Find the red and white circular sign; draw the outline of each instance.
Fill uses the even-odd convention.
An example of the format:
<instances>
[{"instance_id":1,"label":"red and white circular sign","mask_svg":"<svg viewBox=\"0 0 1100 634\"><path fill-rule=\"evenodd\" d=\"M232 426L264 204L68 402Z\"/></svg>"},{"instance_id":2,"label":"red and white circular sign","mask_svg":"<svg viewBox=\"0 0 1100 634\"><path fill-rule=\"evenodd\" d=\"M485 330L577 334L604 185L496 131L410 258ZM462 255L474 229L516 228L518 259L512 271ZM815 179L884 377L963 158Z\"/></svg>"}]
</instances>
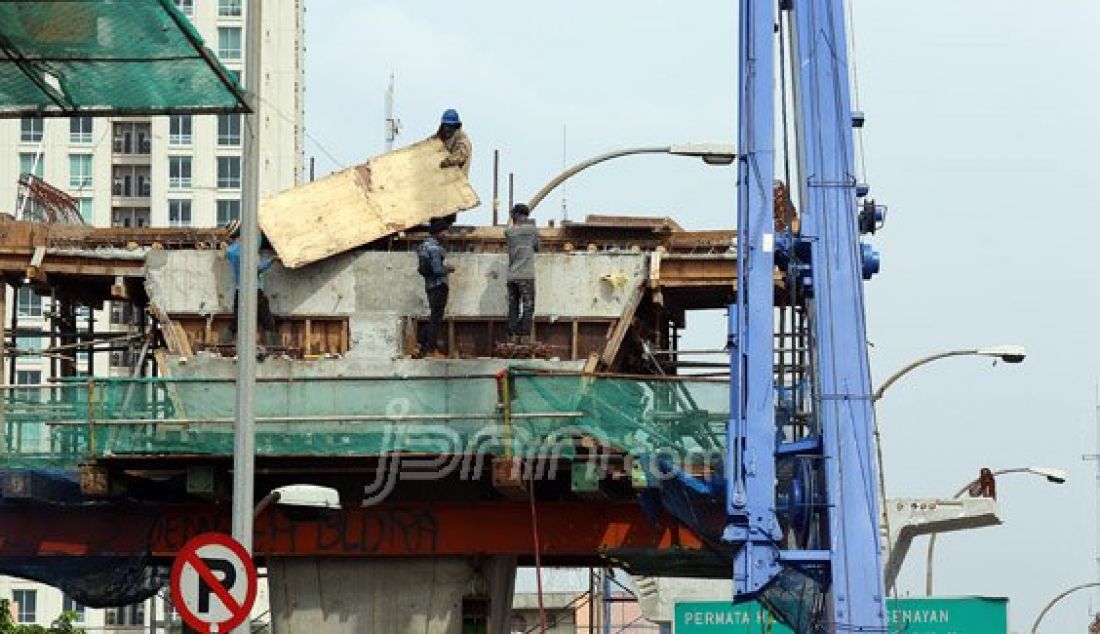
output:
<instances>
[{"instance_id":1,"label":"red and white circular sign","mask_svg":"<svg viewBox=\"0 0 1100 634\"><path fill-rule=\"evenodd\" d=\"M189 540L179 552L173 564L170 581L173 603L185 622L199 632L210 634L226 633L242 623L248 618L256 597L257 589L257 576L254 563L245 548L229 536L221 533L204 533Z\"/></svg>"}]
</instances>

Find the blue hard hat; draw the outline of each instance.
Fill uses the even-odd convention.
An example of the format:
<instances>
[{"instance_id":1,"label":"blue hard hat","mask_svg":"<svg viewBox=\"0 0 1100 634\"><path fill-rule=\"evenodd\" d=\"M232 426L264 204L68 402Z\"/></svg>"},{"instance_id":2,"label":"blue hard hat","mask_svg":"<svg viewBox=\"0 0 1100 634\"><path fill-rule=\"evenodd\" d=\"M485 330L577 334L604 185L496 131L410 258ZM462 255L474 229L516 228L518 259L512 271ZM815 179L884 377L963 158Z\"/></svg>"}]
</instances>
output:
<instances>
[{"instance_id":1,"label":"blue hard hat","mask_svg":"<svg viewBox=\"0 0 1100 634\"><path fill-rule=\"evenodd\" d=\"M441 124L448 125L460 125L461 123L458 112L454 109L447 109L443 114L441 118Z\"/></svg>"}]
</instances>

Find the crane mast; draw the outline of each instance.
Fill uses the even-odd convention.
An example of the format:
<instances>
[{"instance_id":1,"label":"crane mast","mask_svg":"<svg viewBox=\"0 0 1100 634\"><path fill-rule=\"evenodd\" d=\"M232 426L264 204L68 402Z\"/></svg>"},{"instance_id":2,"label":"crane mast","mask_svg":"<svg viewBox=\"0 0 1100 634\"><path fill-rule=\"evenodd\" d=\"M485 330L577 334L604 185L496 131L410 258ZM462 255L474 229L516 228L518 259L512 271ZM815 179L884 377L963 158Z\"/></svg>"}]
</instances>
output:
<instances>
[{"instance_id":1,"label":"crane mast","mask_svg":"<svg viewBox=\"0 0 1100 634\"><path fill-rule=\"evenodd\" d=\"M738 299L729 309L731 408L728 444L725 541L738 548L733 565L735 600L759 598L775 610L783 596L796 596L805 587L816 587L823 600L786 614L800 630L812 626L838 632L887 632L876 489L876 464L872 442L873 415L862 284L877 268L877 255L859 239L867 224L860 216L858 199L867 193L857 182L843 0L744 0L740 7L738 219ZM799 221L776 223L775 142L776 103L776 40L784 35L777 27L781 12L790 23L791 88L797 170L788 184L801 205ZM774 291L776 266L784 278L784 293Z\"/></svg>"}]
</instances>

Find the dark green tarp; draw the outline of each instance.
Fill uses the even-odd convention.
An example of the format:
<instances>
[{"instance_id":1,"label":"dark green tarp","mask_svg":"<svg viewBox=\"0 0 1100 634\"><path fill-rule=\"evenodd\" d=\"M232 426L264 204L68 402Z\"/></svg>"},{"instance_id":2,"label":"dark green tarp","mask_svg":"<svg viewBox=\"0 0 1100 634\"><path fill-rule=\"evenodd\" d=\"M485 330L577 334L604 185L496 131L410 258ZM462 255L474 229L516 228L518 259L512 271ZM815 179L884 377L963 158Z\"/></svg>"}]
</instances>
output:
<instances>
[{"instance_id":1,"label":"dark green tarp","mask_svg":"<svg viewBox=\"0 0 1100 634\"><path fill-rule=\"evenodd\" d=\"M30 116L109 115L223 112L247 112L240 88L206 47L188 19L168 0L0 0L0 117Z\"/></svg>"}]
</instances>

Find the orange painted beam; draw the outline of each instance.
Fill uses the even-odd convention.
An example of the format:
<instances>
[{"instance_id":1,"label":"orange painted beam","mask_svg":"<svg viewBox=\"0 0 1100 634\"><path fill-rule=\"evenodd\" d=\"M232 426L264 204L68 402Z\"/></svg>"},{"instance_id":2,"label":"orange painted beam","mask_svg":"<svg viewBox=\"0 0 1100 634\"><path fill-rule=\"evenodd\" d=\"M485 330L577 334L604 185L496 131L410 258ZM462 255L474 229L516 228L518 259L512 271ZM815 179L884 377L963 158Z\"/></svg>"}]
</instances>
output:
<instances>
[{"instance_id":1,"label":"orange painted beam","mask_svg":"<svg viewBox=\"0 0 1100 634\"><path fill-rule=\"evenodd\" d=\"M471 504L389 504L368 508L350 508L317 519L295 520L281 507L273 507L256 520L255 554L276 556L397 557L491 555L531 556L534 552L530 510L526 502L501 501ZM203 504L151 506L102 504L82 507L0 505L0 557L135 555L150 552L157 557L171 557L193 536L207 531L230 532L230 511L225 505ZM654 554L700 553L707 548L695 534L665 514L654 523L633 503L558 502L537 504L541 554L546 558L581 559L618 551Z\"/></svg>"},{"instance_id":2,"label":"orange painted beam","mask_svg":"<svg viewBox=\"0 0 1100 634\"><path fill-rule=\"evenodd\" d=\"M501 555L529 556L534 554L530 508L525 502L506 502L469 504L390 504L368 508L352 508L312 521L295 521L279 508L257 519L254 546L256 554L283 556L420 556ZM537 504L540 543L542 556L584 557L615 550L702 550L706 547L695 534L667 516L655 524L645 517L637 504L571 503ZM153 554L173 555L189 538L212 526L228 532L228 514L173 512L166 515L154 531Z\"/></svg>"}]
</instances>

